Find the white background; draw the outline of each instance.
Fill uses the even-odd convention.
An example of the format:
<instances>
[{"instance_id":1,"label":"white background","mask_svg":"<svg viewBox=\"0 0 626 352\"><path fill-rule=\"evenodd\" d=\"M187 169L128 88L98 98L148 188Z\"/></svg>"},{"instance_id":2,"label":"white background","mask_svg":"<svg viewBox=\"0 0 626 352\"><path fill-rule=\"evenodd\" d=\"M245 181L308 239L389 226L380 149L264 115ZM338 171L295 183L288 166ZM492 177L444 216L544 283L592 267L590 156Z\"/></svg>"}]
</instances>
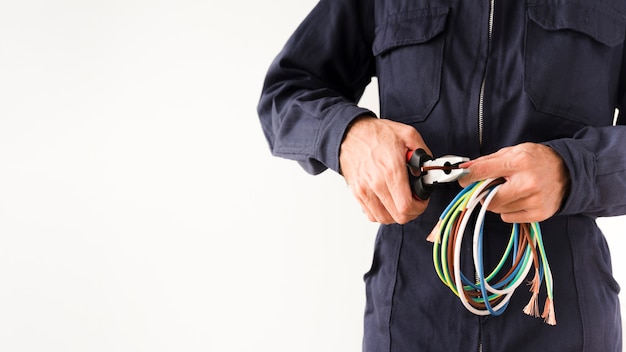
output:
<instances>
[{"instance_id":1,"label":"white background","mask_svg":"<svg viewBox=\"0 0 626 352\"><path fill-rule=\"evenodd\" d=\"M361 276L369 268L376 226L368 223L340 177L330 171L317 177L308 176L295 162L271 157L256 115L256 107L266 69L293 30L317 1L312 0L220 2L185 0L1 1L0 12L0 351L360 351L364 292ZM617 279L622 283L626 273L619 252L625 241L620 235L624 217L602 221L614 253ZM376 98L371 88L361 104L376 110Z\"/></svg>"}]
</instances>

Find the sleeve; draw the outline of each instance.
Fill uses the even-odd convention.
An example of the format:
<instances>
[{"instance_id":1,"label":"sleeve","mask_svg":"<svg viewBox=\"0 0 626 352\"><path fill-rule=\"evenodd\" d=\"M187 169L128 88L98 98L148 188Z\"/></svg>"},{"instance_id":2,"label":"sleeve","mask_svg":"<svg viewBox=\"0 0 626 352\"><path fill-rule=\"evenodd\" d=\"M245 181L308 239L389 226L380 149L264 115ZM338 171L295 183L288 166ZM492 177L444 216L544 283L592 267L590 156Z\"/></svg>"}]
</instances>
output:
<instances>
[{"instance_id":1,"label":"sleeve","mask_svg":"<svg viewBox=\"0 0 626 352\"><path fill-rule=\"evenodd\" d=\"M257 108L264 134L274 155L298 161L308 173L317 174L329 168L339 172L339 149L346 129L351 121L359 116L373 113L367 109L359 107L357 103L374 73L374 61L371 48L373 33L373 5L371 0L321 0L293 34L269 68Z\"/></svg>"},{"instance_id":2,"label":"sleeve","mask_svg":"<svg viewBox=\"0 0 626 352\"><path fill-rule=\"evenodd\" d=\"M610 126L601 128L588 127L580 131L572 139L563 139L547 142L546 145L550 146L563 158L570 174L570 191L563 204L559 214L566 215L582 214L592 216L613 216L626 214L626 126Z\"/></svg>"},{"instance_id":3,"label":"sleeve","mask_svg":"<svg viewBox=\"0 0 626 352\"><path fill-rule=\"evenodd\" d=\"M573 138L556 140L546 143L556 151L563 158L570 174L570 191L563 204L559 214L566 215L581 214L591 216L613 216L626 214L626 46L625 44L617 95L617 108L619 113L614 126L600 127L587 127L578 132Z\"/></svg>"}]
</instances>

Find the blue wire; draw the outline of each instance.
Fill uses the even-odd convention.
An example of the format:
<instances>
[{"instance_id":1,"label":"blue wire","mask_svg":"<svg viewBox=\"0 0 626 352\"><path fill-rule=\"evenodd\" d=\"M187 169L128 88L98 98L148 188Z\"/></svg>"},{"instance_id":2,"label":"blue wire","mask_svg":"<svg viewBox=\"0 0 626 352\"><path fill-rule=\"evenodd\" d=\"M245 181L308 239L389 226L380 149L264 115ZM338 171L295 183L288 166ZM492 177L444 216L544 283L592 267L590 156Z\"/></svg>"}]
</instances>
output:
<instances>
[{"instance_id":1,"label":"blue wire","mask_svg":"<svg viewBox=\"0 0 626 352\"><path fill-rule=\"evenodd\" d=\"M474 258L476 269L476 277L472 280L459 271L464 290L477 290L481 296L470 298L475 302L484 304L487 311L494 316L499 316L504 312L510 303L509 294L503 295L487 290L487 283L501 275L501 266L510 255L513 266L508 277L499 279L502 281L489 286L496 290L511 288L511 284L522 279L519 275L530 264L527 260L533 260L532 244L520 250L521 235L520 225L515 222L512 226L511 235L505 252L506 256L501 258L497 267L489 274L495 276L488 281L485 276L484 249L484 220L478 230L476 248L478 258ZM461 206L457 202L467 202L466 196L470 193L476 191L476 187L480 186L484 181L478 181L464 188L448 205L439 218L441 220L440 229L449 235L448 226L457 222L461 212L457 206ZM540 287L545 277L551 277L547 264L540 256L536 268ZM530 240L536 240L541 244L541 233L531 227ZM500 309L495 309L491 302L503 296L505 301L499 301ZM495 185L484 189L488 196L498 185ZM518 255L522 255L522 260L516 265L515 261ZM511 249L509 244L513 246Z\"/></svg>"},{"instance_id":2,"label":"blue wire","mask_svg":"<svg viewBox=\"0 0 626 352\"><path fill-rule=\"evenodd\" d=\"M506 305L499 310L494 310L490 303L488 298L489 296L486 290L486 284L484 276L484 271L482 257L483 259L483 243L482 239L483 233L483 224L481 224L479 232L478 241L478 257L477 268L478 272L477 274L480 284L480 289L483 299L485 306L492 316L497 316L502 314Z\"/></svg>"},{"instance_id":3,"label":"blue wire","mask_svg":"<svg viewBox=\"0 0 626 352\"><path fill-rule=\"evenodd\" d=\"M453 206L457 203L457 201L461 198L467 193L473 189L474 189L478 182L474 182L469 186L463 189L448 205L442 213L443 214L439 217L442 221L444 217L444 214L448 214L451 210Z\"/></svg>"}]
</instances>

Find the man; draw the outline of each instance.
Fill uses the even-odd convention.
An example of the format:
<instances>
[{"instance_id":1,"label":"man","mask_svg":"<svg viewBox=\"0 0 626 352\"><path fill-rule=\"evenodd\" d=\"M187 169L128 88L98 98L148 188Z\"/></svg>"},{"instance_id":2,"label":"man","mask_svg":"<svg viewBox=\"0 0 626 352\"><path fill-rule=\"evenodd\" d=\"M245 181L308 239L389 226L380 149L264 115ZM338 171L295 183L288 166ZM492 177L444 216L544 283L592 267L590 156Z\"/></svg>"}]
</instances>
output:
<instances>
[{"instance_id":1,"label":"man","mask_svg":"<svg viewBox=\"0 0 626 352\"><path fill-rule=\"evenodd\" d=\"M313 175L329 168L342 174L370 220L381 223L371 270L365 275L367 298L363 351L621 351L621 322L618 297L619 287L612 276L609 250L594 218L626 214L626 128L620 125L626 117L619 115L614 126L614 112L626 103L626 58L623 47L626 30L626 0L538 0L516 1L410 0L322 0L297 29L269 69L258 109L264 131L274 154L296 160ZM503 315L483 318L466 311L456 297L439 280L432 266L432 244L425 240L448 202L461 190L457 184L437 189L427 202L411 197L405 158L407 152L421 148L436 156L452 154L470 157L469 174L460 180L461 185L498 176L507 180L488 207L493 214L485 222L486 239L484 261L493 265L500 257L511 223L540 222L553 274L557 323L554 327L521 312L531 293L519 288ZM356 104L373 76L378 78L381 118ZM469 259L463 263L464 271L473 269Z\"/></svg>"}]
</instances>

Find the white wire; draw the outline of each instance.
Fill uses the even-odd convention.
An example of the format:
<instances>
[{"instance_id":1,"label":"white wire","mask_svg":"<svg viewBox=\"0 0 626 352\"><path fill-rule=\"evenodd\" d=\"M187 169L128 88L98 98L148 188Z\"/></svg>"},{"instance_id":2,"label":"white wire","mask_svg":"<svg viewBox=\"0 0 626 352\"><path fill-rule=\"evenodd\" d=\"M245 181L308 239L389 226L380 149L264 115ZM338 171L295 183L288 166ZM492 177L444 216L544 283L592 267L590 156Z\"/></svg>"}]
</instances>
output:
<instances>
[{"instance_id":1,"label":"white wire","mask_svg":"<svg viewBox=\"0 0 626 352\"><path fill-rule=\"evenodd\" d=\"M472 194L466 205L466 211L459 226L454 251L454 275L456 288L461 301L467 310L477 315L491 315L490 311L477 309L471 305L464 294L464 285L461 276L460 264L461 244L464 233L471 214L473 213L477 205L484 199L482 206L477 217L474 230L473 247L474 266L477 273L480 273L478 251L480 230L485 218L486 210L499 189L501 185L497 185L488 191L485 191L488 187L496 179L488 179L483 182ZM498 311L507 305L514 291L524 280L533 265L532 261L528 260L523 270L524 274L519 276L513 284L502 290L493 288L484 280L486 290L492 293L502 295L504 298L491 310ZM487 305L488 297L483 297ZM485 277L483 272L481 276Z\"/></svg>"},{"instance_id":2,"label":"white wire","mask_svg":"<svg viewBox=\"0 0 626 352\"><path fill-rule=\"evenodd\" d=\"M476 272L480 272L478 261L482 259L478 256L478 251L480 231L480 225L483 224L486 211L486 209L497 192L501 185L498 185L493 188L486 198L477 218L474 232L473 245L474 263ZM531 260L527 260L526 264L523 270L524 275L519 275L518 279L511 285L506 285L509 287L502 290L496 289L489 285L485 279L485 288L492 293L506 295L511 294L524 280L531 268L533 263ZM482 269L484 270L484 264ZM482 274L484 277L484 272Z\"/></svg>"},{"instance_id":3,"label":"white wire","mask_svg":"<svg viewBox=\"0 0 626 352\"><path fill-rule=\"evenodd\" d=\"M460 262L461 244L464 233L471 214L476 206L484 196L483 192L494 179L489 179L482 183L471 195L466 207L467 211L462 219L458 229L456 243L455 241L454 256L454 271L455 283L458 294L463 305L471 312L477 315L489 315L489 311L480 310L473 307L468 301L464 293L464 285L461 278Z\"/></svg>"}]
</instances>

